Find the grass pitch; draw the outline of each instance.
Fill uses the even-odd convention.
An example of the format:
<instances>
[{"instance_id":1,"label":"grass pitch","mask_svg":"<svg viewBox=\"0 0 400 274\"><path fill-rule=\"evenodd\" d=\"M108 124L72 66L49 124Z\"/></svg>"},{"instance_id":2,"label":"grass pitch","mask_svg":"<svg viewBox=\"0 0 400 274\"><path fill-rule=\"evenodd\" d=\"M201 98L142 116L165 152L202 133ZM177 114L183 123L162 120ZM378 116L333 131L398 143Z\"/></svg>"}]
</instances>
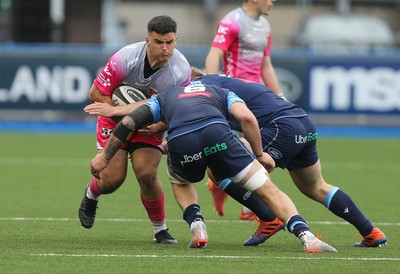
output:
<instances>
[{"instance_id":1,"label":"grass pitch","mask_svg":"<svg viewBox=\"0 0 400 274\"><path fill-rule=\"evenodd\" d=\"M160 245L154 243L151 226L140 200L138 184L131 171L123 186L115 194L101 196L95 226L88 230L81 227L77 215L84 188L91 178L89 170L89 162L95 152L95 139L93 134L6 133L1 132L0 172L1 176L0 206L0 273L7 273L231 273L400 273L400 215L398 211L400 189L398 179L400 139L373 139L319 138L318 147L325 179L348 193L363 211L388 236L388 246L374 249L353 248L352 244L360 239L353 227L331 213L321 205L300 194L291 181L286 171L277 170L272 173L272 180L293 199L301 215L305 217L314 233L320 232L324 240L337 248L338 254L305 254L299 240L286 231L280 232L259 247L245 247L241 244L253 233L257 226L249 222L238 221L240 205L230 198L225 203L225 217L218 217L212 207L211 196L203 182L197 184L203 214L206 219L209 236L209 245L206 249L194 250L187 248L191 235L189 228L182 218L182 213L175 201L162 163L159 172L165 189L168 224L171 233L178 241L178 245Z\"/></svg>"}]
</instances>

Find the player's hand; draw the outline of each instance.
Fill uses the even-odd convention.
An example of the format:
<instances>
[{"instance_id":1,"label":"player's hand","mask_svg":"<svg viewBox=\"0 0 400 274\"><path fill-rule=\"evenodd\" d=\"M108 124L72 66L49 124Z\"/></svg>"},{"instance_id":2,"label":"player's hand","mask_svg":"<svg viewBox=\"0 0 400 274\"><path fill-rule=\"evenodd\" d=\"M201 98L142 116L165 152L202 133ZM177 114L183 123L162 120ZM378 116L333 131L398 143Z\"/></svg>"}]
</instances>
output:
<instances>
[{"instance_id":1,"label":"player's hand","mask_svg":"<svg viewBox=\"0 0 400 274\"><path fill-rule=\"evenodd\" d=\"M95 102L94 103L87 105L84 109L85 112L92 115L99 115L105 117L110 117L114 116L113 111L114 113L115 106L113 106L107 103Z\"/></svg>"},{"instance_id":2,"label":"player's hand","mask_svg":"<svg viewBox=\"0 0 400 274\"><path fill-rule=\"evenodd\" d=\"M149 125L144 128L138 130L138 131L140 134L145 136L158 133L158 129L156 124L151 124L153 125Z\"/></svg>"},{"instance_id":3,"label":"player's hand","mask_svg":"<svg viewBox=\"0 0 400 274\"><path fill-rule=\"evenodd\" d=\"M158 134L164 133L167 128L165 124L162 122L157 122L159 123L149 125L143 128L138 130L138 131L141 135L145 135Z\"/></svg>"},{"instance_id":4,"label":"player's hand","mask_svg":"<svg viewBox=\"0 0 400 274\"><path fill-rule=\"evenodd\" d=\"M263 152L262 156L258 157L257 158L257 159L267 170L270 173L274 170L275 166L275 162L271 156L267 153Z\"/></svg>"},{"instance_id":5,"label":"player's hand","mask_svg":"<svg viewBox=\"0 0 400 274\"><path fill-rule=\"evenodd\" d=\"M91 174L97 178L97 179L101 179L100 174L100 172L108 166L109 161L108 161L103 157L101 153L99 153L91 160L90 165Z\"/></svg>"}]
</instances>

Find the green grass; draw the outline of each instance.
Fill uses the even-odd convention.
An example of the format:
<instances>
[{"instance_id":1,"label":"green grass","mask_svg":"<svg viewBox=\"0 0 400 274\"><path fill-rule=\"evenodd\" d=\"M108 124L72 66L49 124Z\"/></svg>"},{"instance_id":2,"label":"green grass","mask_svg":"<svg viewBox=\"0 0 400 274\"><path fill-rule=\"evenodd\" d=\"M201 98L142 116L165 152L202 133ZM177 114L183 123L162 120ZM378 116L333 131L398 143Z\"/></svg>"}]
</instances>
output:
<instances>
[{"instance_id":1,"label":"green grass","mask_svg":"<svg viewBox=\"0 0 400 274\"><path fill-rule=\"evenodd\" d=\"M360 239L353 227L332 214L322 206L301 195L293 185L285 171L277 170L272 173L274 182L291 197L314 232L320 231L324 240L337 248L337 254L304 254L299 240L286 231L280 232L263 245L256 247L245 247L241 244L254 232L256 225L238 220L240 206L232 199L228 199L225 206L226 217L218 217L213 210L211 196L203 182L197 184L203 213L205 217L210 239L208 248L201 250L192 250L187 248L191 235L188 226L182 219L182 213L176 203L165 175L164 164L160 164L160 174L165 188L168 224L171 232L179 241L179 245L158 245L154 243L151 227L139 196L138 185L132 173L122 187L115 194L102 196L95 225L90 231L82 228L77 217L77 212L85 185L90 181L89 161L95 152L95 140L93 134L49 134L5 133L1 132L0 172L1 176L0 205L0 273L7 273L219 273L400 273L400 216L398 212L400 191L398 177L400 141L395 139L334 139L320 138L319 151L325 179L330 183L339 186L351 196L367 216L387 234L389 241L388 246L378 249L361 249L352 247L353 243Z\"/></svg>"}]
</instances>

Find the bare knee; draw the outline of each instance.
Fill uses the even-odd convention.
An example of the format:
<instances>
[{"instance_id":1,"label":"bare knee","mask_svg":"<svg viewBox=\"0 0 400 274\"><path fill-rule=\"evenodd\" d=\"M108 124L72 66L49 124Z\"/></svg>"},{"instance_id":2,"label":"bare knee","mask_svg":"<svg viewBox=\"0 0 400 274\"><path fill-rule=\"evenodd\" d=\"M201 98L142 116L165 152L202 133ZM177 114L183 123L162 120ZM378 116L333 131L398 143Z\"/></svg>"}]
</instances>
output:
<instances>
[{"instance_id":1,"label":"bare knee","mask_svg":"<svg viewBox=\"0 0 400 274\"><path fill-rule=\"evenodd\" d=\"M159 181L157 175L157 169L148 167L143 169L135 170L135 174L138 182L142 190L151 190L155 188L158 185Z\"/></svg>"}]
</instances>

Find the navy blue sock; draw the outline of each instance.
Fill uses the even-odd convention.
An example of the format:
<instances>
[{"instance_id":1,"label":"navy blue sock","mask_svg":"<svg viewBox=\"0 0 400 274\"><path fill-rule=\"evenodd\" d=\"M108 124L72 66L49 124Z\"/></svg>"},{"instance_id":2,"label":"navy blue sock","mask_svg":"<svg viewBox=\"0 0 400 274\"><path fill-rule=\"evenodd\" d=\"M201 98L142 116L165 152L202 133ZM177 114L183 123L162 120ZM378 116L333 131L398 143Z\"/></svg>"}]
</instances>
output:
<instances>
[{"instance_id":1,"label":"navy blue sock","mask_svg":"<svg viewBox=\"0 0 400 274\"><path fill-rule=\"evenodd\" d=\"M237 201L241 204L245 206L256 214L257 217L261 220L265 222L273 221L276 217L271 208L266 204L260 200L254 195L243 187L235 183L230 182L228 185L225 178L224 182L223 189L226 193Z\"/></svg>"},{"instance_id":2,"label":"navy blue sock","mask_svg":"<svg viewBox=\"0 0 400 274\"><path fill-rule=\"evenodd\" d=\"M192 204L186 208L183 214L183 218L189 225L189 226L195 221L204 221L204 219L202 215L200 210L200 206L197 204Z\"/></svg>"},{"instance_id":3,"label":"navy blue sock","mask_svg":"<svg viewBox=\"0 0 400 274\"><path fill-rule=\"evenodd\" d=\"M333 187L328 193L324 200L324 204L331 212L352 224L359 232L362 236L366 236L371 232L374 227L372 223L365 216L348 195L337 187Z\"/></svg>"},{"instance_id":4,"label":"navy blue sock","mask_svg":"<svg viewBox=\"0 0 400 274\"><path fill-rule=\"evenodd\" d=\"M310 231L310 230L305 220L299 215L294 215L288 220L286 226L290 232L296 235L296 237L299 237L301 233L306 231Z\"/></svg>"}]
</instances>

